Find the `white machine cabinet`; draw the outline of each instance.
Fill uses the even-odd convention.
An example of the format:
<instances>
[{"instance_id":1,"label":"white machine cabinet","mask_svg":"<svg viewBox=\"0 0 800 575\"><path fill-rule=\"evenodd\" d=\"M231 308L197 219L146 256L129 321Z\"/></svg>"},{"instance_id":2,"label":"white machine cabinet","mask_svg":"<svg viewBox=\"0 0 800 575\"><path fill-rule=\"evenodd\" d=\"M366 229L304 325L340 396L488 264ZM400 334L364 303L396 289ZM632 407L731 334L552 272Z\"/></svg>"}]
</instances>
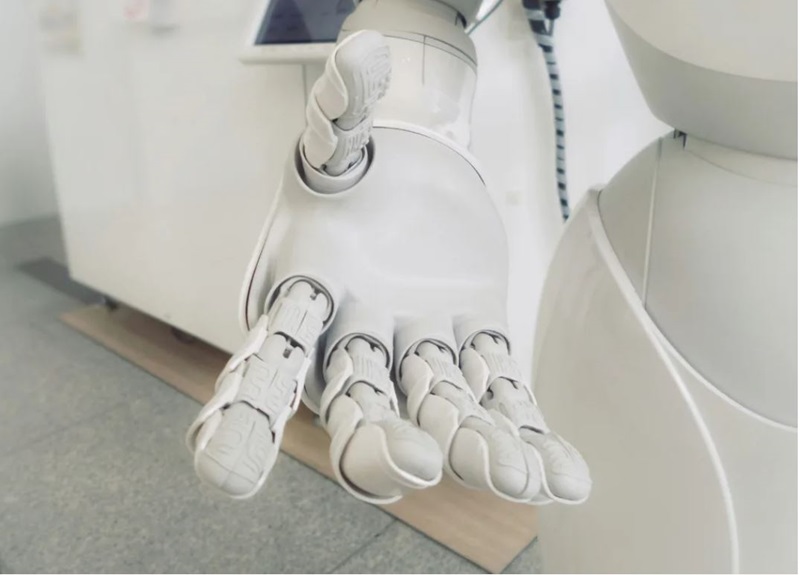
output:
<instances>
[{"instance_id":1,"label":"white machine cabinet","mask_svg":"<svg viewBox=\"0 0 800 575\"><path fill-rule=\"evenodd\" d=\"M251 3L238 1L192 0L190 10L182 4L173 5L169 21L161 23L126 12L135 2L84 0L71 3L77 26L73 42L54 42L54 25L40 22L44 87L48 125L70 273L76 280L223 348L234 349L242 337L237 320L237 296L248 260L276 188L284 160L304 122L304 74L302 65L245 66L237 60L252 13Z\"/></svg>"}]
</instances>

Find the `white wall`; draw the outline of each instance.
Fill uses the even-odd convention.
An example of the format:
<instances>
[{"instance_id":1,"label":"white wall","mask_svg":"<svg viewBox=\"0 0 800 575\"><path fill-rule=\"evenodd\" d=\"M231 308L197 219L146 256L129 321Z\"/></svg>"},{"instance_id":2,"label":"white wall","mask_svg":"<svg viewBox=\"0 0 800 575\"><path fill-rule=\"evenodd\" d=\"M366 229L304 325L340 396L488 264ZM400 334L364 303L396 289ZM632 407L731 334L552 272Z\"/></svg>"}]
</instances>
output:
<instances>
[{"instance_id":1,"label":"white wall","mask_svg":"<svg viewBox=\"0 0 800 575\"><path fill-rule=\"evenodd\" d=\"M27 4L30 0L0 0L0 226L14 222L55 214L57 210L47 139L41 88L35 45L34 26Z\"/></svg>"}]
</instances>

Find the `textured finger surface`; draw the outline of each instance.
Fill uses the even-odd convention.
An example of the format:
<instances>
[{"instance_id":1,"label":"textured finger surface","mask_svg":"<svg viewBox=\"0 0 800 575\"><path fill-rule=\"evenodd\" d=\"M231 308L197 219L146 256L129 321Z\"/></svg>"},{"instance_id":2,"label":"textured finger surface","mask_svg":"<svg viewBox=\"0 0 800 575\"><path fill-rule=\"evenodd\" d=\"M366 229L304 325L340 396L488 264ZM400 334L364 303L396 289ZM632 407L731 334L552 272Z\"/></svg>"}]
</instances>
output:
<instances>
[{"instance_id":1,"label":"textured finger surface","mask_svg":"<svg viewBox=\"0 0 800 575\"><path fill-rule=\"evenodd\" d=\"M539 470L534 461L527 460L519 438L509 431L498 426L489 413L475 402L473 397L447 382L440 382L434 388L431 395L423 402L420 412L420 424L424 429L429 428L437 429L435 436L442 437L453 434L447 453L448 467L455 476L470 487L485 490L490 490L505 498L527 502L540 488ZM456 407L458 415L455 432L443 433L441 429L441 414Z\"/></svg>"},{"instance_id":2,"label":"textured finger surface","mask_svg":"<svg viewBox=\"0 0 800 575\"><path fill-rule=\"evenodd\" d=\"M415 353L406 357L401 367L401 384L409 397L409 411L416 422L436 439L445 456L445 467L456 479L472 488L489 490L504 498L527 503L540 489L539 469L535 460L527 456L521 440L514 432L477 403L452 360L452 353L428 341L417 346Z\"/></svg>"},{"instance_id":3,"label":"textured finger surface","mask_svg":"<svg viewBox=\"0 0 800 575\"><path fill-rule=\"evenodd\" d=\"M240 497L246 496L257 489L262 474L268 473L276 460L278 449L274 442L268 419L256 410L244 403L238 403L231 406L222 413L220 422L205 448L197 452L195 460L195 468L198 475L204 482L217 488L232 496Z\"/></svg>"},{"instance_id":4,"label":"textured finger surface","mask_svg":"<svg viewBox=\"0 0 800 575\"><path fill-rule=\"evenodd\" d=\"M578 450L554 432L542 433L524 429L519 432L523 439L537 450L542 459L546 481L546 489L553 498L574 502L581 502L587 499L591 491L592 483L588 466Z\"/></svg>"},{"instance_id":5,"label":"textured finger surface","mask_svg":"<svg viewBox=\"0 0 800 575\"><path fill-rule=\"evenodd\" d=\"M404 420L387 405L381 405L382 399L369 387L361 383L353 385L348 395L359 404L364 412L366 425L358 431L367 430L374 434L382 435L385 439L386 451L393 465L405 473L418 477L424 481L432 481L441 473L443 461L440 449L432 437L406 420Z\"/></svg>"},{"instance_id":6,"label":"textured finger surface","mask_svg":"<svg viewBox=\"0 0 800 575\"><path fill-rule=\"evenodd\" d=\"M343 130L349 130L367 118L376 104L385 94L389 84L391 73L391 63L389 49L384 37L376 31L361 31L341 43L334 56L336 69L346 89L347 99L345 108L335 119L337 125Z\"/></svg>"},{"instance_id":7,"label":"textured finger surface","mask_svg":"<svg viewBox=\"0 0 800 575\"><path fill-rule=\"evenodd\" d=\"M289 348L287 338L278 335L267 338L260 351L246 360L234 402L222 410L219 416L206 423L208 429L201 430L198 443L202 446L195 454L195 469L203 481L220 489L232 496L245 497L255 492L260 485L261 478L269 472L277 456L278 448L276 438L271 428L285 409L292 404L297 388L295 376L300 370L304 357L300 348ZM288 357L284 357L285 350L289 350Z\"/></svg>"},{"instance_id":8,"label":"textured finger surface","mask_svg":"<svg viewBox=\"0 0 800 575\"><path fill-rule=\"evenodd\" d=\"M332 352L326 375L327 386L323 399L324 425L332 437L331 457L337 476L344 487L358 498L377 503L389 503L397 500L410 490L428 487L440 481L443 463L441 452L436 442L424 432L399 417L393 385L389 378L385 353L363 339L357 337Z\"/></svg>"},{"instance_id":9,"label":"textured finger surface","mask_svg":"<svg viewBox=\"0 0 800 575\"><path fill-rule=\"evenodd\" d=\"M276 460L285 424L295 411L299 402L306 365L306 355L311 353L321 330L328 305L327 299L306 282L298 281L281 290L268 315L260 320L248 336L242 348L227 365L211 401L203 408L187 434L187 442L195 454L195 469L201 480L236 498L245 498L254 495L262 485Z\"/></svg>"},{"instance_id":10,"label":"textured finger surface","mask_svg":"<svg viewBox=\"0 0 800 575\"><path fill-rule=\"evenodd\" d=\"M406 421L394 416L375 423L365 423L357 429L344 451L340 464L343 476L362 492L381 499L393 499L401 497L412 490L431 486L439 481L442 473L443 459L438 445L432 438Z\"/></svg>"},{"instance_id":11,"label":"textured finger surface","mask_svg":"<svg viewBox=\"0 0 800 575\"><path fill-rule=\"evenodd\" d=\"M365 147L369 140L372 127L372 112L378 101L385 95L391 77L391 63L389 49L382 35L374 31L360 31L342 41L329 58L324 72L312 89L312 95L306 111L307 127L303 136L304 154L311 166L331 176L340 176L349 170L363 159Z\"/></svg>"},{"instance_id":12,"label":"textured finger surface","mask_svg":"<svg viewBox=\"0 0 800 575\"><path fill-rule=\"evenodd\" d=\"M537 459L542 475L542 499L549 499L567 503L579 503L586 500L590 493L592 484L588 466L578 451L549 428L528 386L522 382L519 370L508 352L508 346L502 338L481 332L472 340L471 345L461 351L461 365L470 388L480 397L481 405L505 418L518 431L521 438L529 448L529 456Z\"/></svg>"}]
</instances>

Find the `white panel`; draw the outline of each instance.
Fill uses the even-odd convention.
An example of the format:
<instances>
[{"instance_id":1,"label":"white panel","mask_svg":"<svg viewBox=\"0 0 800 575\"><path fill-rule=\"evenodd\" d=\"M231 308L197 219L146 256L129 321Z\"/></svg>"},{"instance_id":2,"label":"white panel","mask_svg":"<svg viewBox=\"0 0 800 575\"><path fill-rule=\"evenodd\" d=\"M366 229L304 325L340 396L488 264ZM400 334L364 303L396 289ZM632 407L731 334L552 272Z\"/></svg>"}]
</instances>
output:
<instances>
[{"instance_id":1,"label":"white panel","mask_svg":"<svg viewBox=\"0 0 800 575\"><path fill-rule=\"evenodd\" d=\"M747 573L796 573L798 568L797 497L797 429L774 424L739 407L719 394L663 340L672 362L702 413L721 458L733 499L740 551L741 571Z\"/></svg>"},{"instance_id":2,"label":"white panel","mask_svg":"<svg viewBox=\"0 0 800 575\"><path fill-rule=\"evenodd\" d=\"M391 119L426 125L432 124L429 119L430 110L426 109L420 99L420 87L423 76L424 46L423 42L414 42L403 39L387 38L393 64L391 79L391 88L380 102L375 111L375 120ZM401 86L406 86L405 90L397 89Z\"/></svg>"},{"instance_id":3,"label":"white panel","mask_svg":"<svg viewBox=\"0 0 800 575\"><path fill-rule=\"evenodd\" d=\"M797 81L797 0L773 0L755 3L751 0L658 0L606 0L609 4L632 29L647 42L671 57L688 62L696 66L733 75L780 81Z\"/></svg>"},{"instance_id":4,"label":"white panel","mask_svg":"<svg viewBox=\"0 0 800 575\"><path fill-rule=\"evenodd\" d=\"M442 45L426 38L424 49L423 80L423 91L430 96L425 100L435 104L435 131L458 142L462 143L465 147L469 145L471 128L470 121L476 82L476 72L462 57L458 57L440 47ZM454 99L452 95L458 95Z\"/></svg>"},{"instance_id":5,"label":"white panel","mask_svg":"<svg viewBox=\"0 0 800 575\"><path fill-rule=\"evenodd\" d=\"M790 33L781 25L766 33L770 38L779 37L779 51L768 58L738 59L733 45L750 52L752 48L766 45L761 36L750 29L752 23L765 21L754 14L743 19L741 11L730 18L739 20L736 26L742 33L732 35L725 25L714 26L703 10L671 11L670 17L659 19L659 12L647 13L646 20L655 22L662 31L703 29L702 37L714 38L714 44L700 48L723 56L725 62L743 63L742 68L731 74L729 67L706 66L693 54L682 54L680 58L659 49L652 37L642 35L642 19L628 22L615 13L614 22L640 86L654 114L664 121L690 135L741 150L784 158L797 159L797 91L795 49L797 39L796 28ZM770 14L769 19L778 18L793 25L797 17L795 0L757 4ZM761 70L777 62L786 73L779 78L762 77ZM670 11L672 3L619 2L624 6L659 5ZM734 4L755 8L755 3L738 1ZM715 2L691 2L693 6L723 3ZM618 2L609 2L612 8L618 7Z\"/></svg>"},{"instance_id":6,"label":"white panel","mask_svg":"<svg viewBox=\"0 0 800 575\"><path fill-rule=\"evenodd\" d=\"M658 175L653 216L649 274L646 280L645 306L663 334L693 366L724 393L758 413L782 423L797 425L797 186L757 181L750 174L733 172L684 149L682 140L665 139ZM785 161L790 171L796 171L796 163Z\"/></svg>"},{"instance_id":7,"label":"white panel","mask_svg":"<svg viewBox=\"0 0 800 575\"><path fill-rule=\"evenodd\" d=\"M591 226L600 226L595 194L575 217L557 252L557 259L545 289L542 321L537 336L536 395L550 425L582 451L592 472L593 490L587 503L574 507L553 504L540 509L540 534L545 572L643 573L648 572L734 572L737 565L726 486L702 425L642 318L644 314L632 286L618 283L625 273L600 255L609 245L599 245Z\"/></svg>"}]
</instances>

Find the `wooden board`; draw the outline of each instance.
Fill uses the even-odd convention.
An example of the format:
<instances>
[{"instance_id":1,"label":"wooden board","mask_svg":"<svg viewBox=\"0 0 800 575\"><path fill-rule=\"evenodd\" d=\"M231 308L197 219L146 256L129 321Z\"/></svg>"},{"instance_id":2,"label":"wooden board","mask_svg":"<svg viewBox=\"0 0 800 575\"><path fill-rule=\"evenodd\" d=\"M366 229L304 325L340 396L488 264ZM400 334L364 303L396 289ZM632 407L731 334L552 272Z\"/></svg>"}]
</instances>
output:
<instances>
[{"instance_id":1,"label":"wooden board","mask_svg":"<svg viewBox=\"0 0 800 575\"><path fill-rule=\"evenodd\" d=\"M533 540L537 532L535 509L528 506L510 503L487 493L466 489L446 477L436 487L409 495L397 503L382 508L404 522L491 572L500 572ZM99 304L63 314L62 321L201 403L207 402L212 395L214 382L229 356L225 352L199 341L187 343L178 339L170 326L141 313L124 307L111 311ZM315 424L313 415L304 405L287 425L282 446L284 452L330 478L334 477L328 454L329 439L325 431Z\"/></svg>"}]
</instances>

